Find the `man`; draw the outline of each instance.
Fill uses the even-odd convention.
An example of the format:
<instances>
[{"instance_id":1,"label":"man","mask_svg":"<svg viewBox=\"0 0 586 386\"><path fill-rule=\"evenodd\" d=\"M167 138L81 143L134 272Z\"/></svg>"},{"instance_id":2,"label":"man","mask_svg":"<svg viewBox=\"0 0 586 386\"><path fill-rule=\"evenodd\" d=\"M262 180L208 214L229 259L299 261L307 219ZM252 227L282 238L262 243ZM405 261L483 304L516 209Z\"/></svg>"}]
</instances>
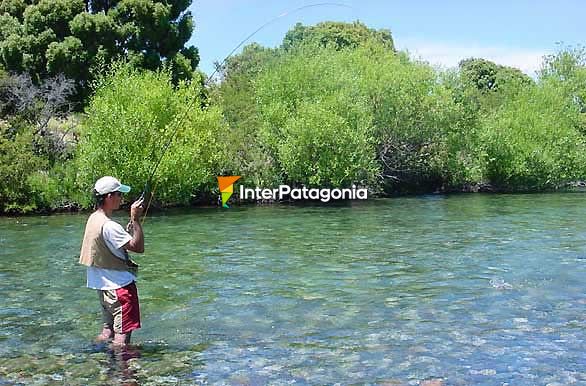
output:
<instances>
[{"instance_id":1,"label":"man","mask_svg":"<svg viewBox=\"0 0 586 386\"><path fill-rule=\"evenodd\" d=\"M97 341L107 341L113 338L112 345L123 346L129 343L132 331L141 328L138 295L135 283L136 279L137 265L128 257L128 251L139 253L144 253L144 242L143 233L139 219L142 212L143 199L141 198L132 204L130 212L130 221L126 230L118 223L110 219L114 210L119 209L122 193L130 192L130 187L122 184L115 177L105 176L96 181L94 188L94 195L97 201L96 209L89 218L86 225L80 256L79 263L87 266L87 287L97 290L102 308L103 326L101 334L97 337Z\"/></svg>"}]
</instances>

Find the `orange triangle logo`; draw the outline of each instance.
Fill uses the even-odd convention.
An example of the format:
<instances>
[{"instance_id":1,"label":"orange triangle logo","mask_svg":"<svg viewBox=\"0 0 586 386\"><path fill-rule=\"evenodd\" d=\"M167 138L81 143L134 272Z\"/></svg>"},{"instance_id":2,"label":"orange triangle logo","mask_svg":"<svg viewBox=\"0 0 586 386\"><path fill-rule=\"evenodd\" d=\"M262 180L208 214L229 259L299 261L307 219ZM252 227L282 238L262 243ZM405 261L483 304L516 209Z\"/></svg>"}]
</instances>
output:
<instances>
[{"instance_id":1,"label":"orange triangle logo","mask_svg":"<svg viewBox=\"0 0 586 386\"><path fill-rule=\"evenodd\" d=\"M223 192L227 190L227 188L231 187L235 182L241 178L241 176L218 176L217 178L220 191L221 192Z\"/></svg>"}]
</instances>

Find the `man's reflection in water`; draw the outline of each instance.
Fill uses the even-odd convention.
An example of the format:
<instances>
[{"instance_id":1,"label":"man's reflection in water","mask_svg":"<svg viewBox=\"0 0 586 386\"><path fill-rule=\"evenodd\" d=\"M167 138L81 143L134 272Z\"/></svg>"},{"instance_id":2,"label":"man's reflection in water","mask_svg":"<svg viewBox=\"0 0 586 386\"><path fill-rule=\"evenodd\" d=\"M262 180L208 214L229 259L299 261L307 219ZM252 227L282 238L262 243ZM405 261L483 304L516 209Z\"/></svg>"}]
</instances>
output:
<instances>
[{"instance_id":1,"label":"man's reflection in water","mask_svg":"<svg viewBox=\"0 0 586 386\"><path fill-rule=\"evenodd\" d=\"M108 363L108 375L111 380L116 382L114 384L125 386L136 386L140 385L137 378L136 367L132 366L132 361L141 357L140 346L127 345L125 346L110 346L107 351L109 360Z\"/></svg>"},{"instance_id":2,"label":"man's reflection in water","mask_svg":"<svg viewBox=\"0 0 586 386\"><path fill-rule=\"evenodd\" d=\"M172 363L178 364L185 370L185 374L178 375L193 379L186 384L198 384L207 383L206 376L202 371L206 366L200 355L210 347L209 343L201 343L181 345L173 345L160 341L147 341L136 344L130 344L125 346L111 345L104 343L95 344L92 348L92 353L104 353L105 357L100 362L101 371L99 375L100 379L96 379L99 384L108 385L136 386L142 384L154 384L150 377L158 374L148 374L154 370L149 370L149 364L172 358L182 358ZM162 366L153 372L161 371L166 372L170 368ZM175 376L169 376L168 379L177 379ZM175 380L172 383L184 383Z\"/></svg>"}]
</instances>

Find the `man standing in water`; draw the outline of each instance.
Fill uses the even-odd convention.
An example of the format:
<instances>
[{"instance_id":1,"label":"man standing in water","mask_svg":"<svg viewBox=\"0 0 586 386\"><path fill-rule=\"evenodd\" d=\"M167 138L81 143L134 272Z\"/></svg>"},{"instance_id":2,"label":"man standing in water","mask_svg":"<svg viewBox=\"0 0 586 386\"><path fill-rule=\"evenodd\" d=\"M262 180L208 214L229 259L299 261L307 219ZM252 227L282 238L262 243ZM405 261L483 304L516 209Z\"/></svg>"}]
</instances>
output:
<instances>
[{"instance_id":1,"label":"man standing in water","mask_svg":"<svg viewBox=\"0 0 586 386\"><path fill-rule=\"evenodd\" d=\"M129 343L132 331L141 327L138 295L135 283L138 266L128 257L128 251L139 253L144 253L144 242L143 233L139 219L143 210L143 198L139 199L132 204L130 212L130 221L126 230L119 224L111 219L112 213L119 208L122 194L130 191L130 187L122 184L115 177L105 176L96 181L93 192L97 202L96 209L88 219L85 230L80 256L79 263L87 266L87 287L97 290L102 309L103 327L101 334L97 337L97 341L107 341L113 338L113 345L122 346Z\"/></svg>"}]
</instances>

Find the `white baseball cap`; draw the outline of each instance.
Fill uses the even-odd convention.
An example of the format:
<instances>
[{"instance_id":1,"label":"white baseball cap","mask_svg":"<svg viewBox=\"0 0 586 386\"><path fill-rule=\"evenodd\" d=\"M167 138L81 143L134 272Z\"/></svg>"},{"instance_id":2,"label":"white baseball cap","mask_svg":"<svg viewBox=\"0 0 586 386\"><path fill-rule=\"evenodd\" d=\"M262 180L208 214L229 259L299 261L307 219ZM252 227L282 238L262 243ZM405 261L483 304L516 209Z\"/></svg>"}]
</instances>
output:
<instances>
[{"instance_id":1,"label":"white baseball cap","mask_svg":"<svg viewBox=\"0 0 586 386\"><path fill-rule=\"evenodd\" d=\"M132 189L128 186L123 184L117 179L108 175L97 180L94 187L95 191L100 195L103 195L109 193L118 191L123 193L127 193Z\"/></svg>"}]
</instances>

